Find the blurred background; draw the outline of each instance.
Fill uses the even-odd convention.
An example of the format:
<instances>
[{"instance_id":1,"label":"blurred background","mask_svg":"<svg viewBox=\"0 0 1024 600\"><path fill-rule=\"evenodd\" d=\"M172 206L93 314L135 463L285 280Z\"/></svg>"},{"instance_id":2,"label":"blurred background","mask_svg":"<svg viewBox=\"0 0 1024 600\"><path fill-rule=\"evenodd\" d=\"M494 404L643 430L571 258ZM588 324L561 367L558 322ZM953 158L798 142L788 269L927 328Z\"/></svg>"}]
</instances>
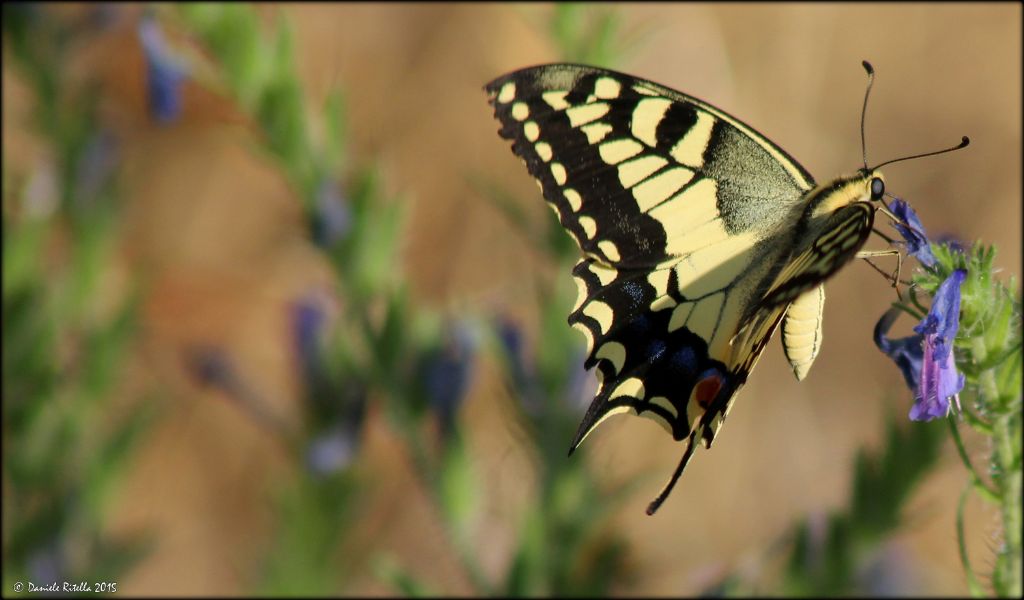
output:
<instances>
[{"instance_id":1,"label":"blurred background","mask_svg":"<svg viewBox=\"0 0 1024 600\"><path fill-rule=\"evenodd\" d=\"M482 86L504 72L539 63L574 59L614 68L687 92L742 118L795 156L820 181L861 166L859 120L868 58L878 73L865 124L869 163L947 147L969 134L969 149L887 167L887 190L914 205L930 235L995 244L1006 279L1021 272L1021 5L583 5L430 3L334 5L5 5L3 42L4 412L3 539L4 593L17 581L109 581L130 595L352 594L671 595L772 593L906 595L967 593L952 520L965 474L945 436L904 420L912 400L899 372L871 341L872 328L896 294L867 264L853 264L828 284L824 347L808 379L797 384L776 342L770 344L711 451L698 451L681 482L655 517L644 513L683 450L648 419L612 418L570 460L564 454L593 391L592 375L582 371L582 339L565 321L576 294L569 272L576 251L559 231L525 169L500 137ZM967 504L968 552L982 571L993 549L994 513L973 499ZM981 456L985 444L967 437L968 452Z\"/></svg>"}]
</instances>

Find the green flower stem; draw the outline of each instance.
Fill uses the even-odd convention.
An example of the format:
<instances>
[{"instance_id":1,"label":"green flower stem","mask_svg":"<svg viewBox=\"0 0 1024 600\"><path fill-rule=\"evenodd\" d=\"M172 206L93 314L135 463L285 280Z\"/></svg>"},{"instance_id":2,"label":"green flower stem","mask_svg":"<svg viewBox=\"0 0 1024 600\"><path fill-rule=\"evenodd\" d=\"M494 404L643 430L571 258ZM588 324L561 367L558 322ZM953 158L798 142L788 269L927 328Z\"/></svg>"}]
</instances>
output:
<instances>
[{"instance_id":1,"label":"green flower stem","mask_svg":"<svg viewBox=\"0 0 1024 600\"><path fill-rule=\"evenodd\" d=\"M991 437L993 433L992 425L979 417L971 410L968 407L964 406L961 412L965 422L973 429L984 436Z\"/></svg>"},{"instance_id":2,"label":"green flower stem","mask_svg":"<svg viewBox=\"0 0 1024 600\"><path fill-rule=\"evenodd\" d=\"M1017 454L1014 450L1014 442L1019 443L1020 427L1013 427L1012 419L1020 419L1019 411L999 417L994 423L993 448L993 466L998 467L1000 475L997 480L1002 498L1003 544L998 553L993 582L998 594L1009 597L1020 597L1022 592L1021 529L1022 524L1021 517L1022 480L1021 467Z\"/></svg>"},{"instance_id":3,"label":"green flower stem","mask_svg":"<svg viewBox=\"0 0 1024 600\"><path fill-rule=\"evenodd\" d=\"M416 424L406 420L402 425L402 438L406 441L414 467L413 471L422 484L429 492L433 507L440 513L440 522L448 523L447 515L443 514L443 491L440 484L441 479L433 462L429 458L421 436L415 428ZM468 545L463 535L452 528L446 528L453 545L470 581L479 595L490 596L494 594L494 590L476 559L473 548Z\"/></svg>"},{"instance_id":4,"label":"green flower stem","mask_svg":"<svg viewBox=\"0 0 1024 600\"><path fill-rule=\"evenodd\" d=\"M991 369L987 369L980 372L978 376L978 383L981 395L985 397L988 402L996 402L1000 396L994 373ZM980 336L976 336L970 341L973 358L976 363L985 363L989 353L984 337Z\"/></svg>"},{"instance_id":5,"label":"green flower stem","mask_svg":"<svg viewBox=\"0 0 1024 600\"><path fill-rule=\"evenodd\" d=\"M967 498L974 486L970 485L965 487L960 496L956 516L956 526L959 555L966 575L968 588L973 597L983 597L986 595L983 587L974 572L970 564L966 547L964 529L964 509Z\"/></svg>"},{"instance_id":6,"label":"green flower stem","mask_svg":"<svg viewBox=\"0 0 1024 600\"><path fill-rule=\"evenodd\" d=\"M975 469L968 456L959 433L955 419L951 417L947 419L957 451L963 463L968 470L972 477L971 486L986 499L994 503L999 503L999 493L986 484Z\"/></svg>"},{"instance_id":7,"label":"green flower stem","mask_svg":"<svg viewBox=\"0 0 1024 600\"><path fill-rule=\"evenodd\" d=\"M1020 419L1020 412L1012 410L994 415L992 422L992 452L991 465L996 492L1001 508L1003 542L997 553L992 582L995 591L999 596L1020 597L1022 592L1021 571L1022 566L1021 555L1021 467L1015 443L1019 444L1020 427L1013 422ZM977 379L979 392L985 405L997 406L1002 396L993 369L987 369L980 372ZM975 363L985 363L990 351L983 336L977 336L969 340Z\"/></svg>"}]
</instances>

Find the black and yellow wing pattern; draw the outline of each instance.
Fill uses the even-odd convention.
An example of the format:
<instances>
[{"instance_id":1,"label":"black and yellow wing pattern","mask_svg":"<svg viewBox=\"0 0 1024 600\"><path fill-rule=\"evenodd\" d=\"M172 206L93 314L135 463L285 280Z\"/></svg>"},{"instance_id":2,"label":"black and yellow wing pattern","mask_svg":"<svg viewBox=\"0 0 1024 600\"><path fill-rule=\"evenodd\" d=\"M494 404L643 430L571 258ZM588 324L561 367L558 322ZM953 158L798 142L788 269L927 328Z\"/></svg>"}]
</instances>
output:
<instances>
[{"instance_id":1,"label":"black and yellow wing pattern","mask_svg":"<svg viewBox=\"0 0 1024 600\"><path fill-rule=\"evenodd\" d=\"M668 493L700 440L709 448L738 391L779 323L786 319L784 349L799 379L805 375L821 344L822 282L855 256L871 231L874 211L869 204L873 174L863 171L821 187L783 150L745 124L705 102L651 82L608 70L572 64L553 64L519 70L496 79L486 86L500 129L539 184L546 199L583 253L573 271L580 293L568 321L588 339L587 369L595 368L600 385L571 445L570 453L605 418L625 411L652 418L687 446L677 471L647 512L652 513Z\"/></svg>"}]
</instances>

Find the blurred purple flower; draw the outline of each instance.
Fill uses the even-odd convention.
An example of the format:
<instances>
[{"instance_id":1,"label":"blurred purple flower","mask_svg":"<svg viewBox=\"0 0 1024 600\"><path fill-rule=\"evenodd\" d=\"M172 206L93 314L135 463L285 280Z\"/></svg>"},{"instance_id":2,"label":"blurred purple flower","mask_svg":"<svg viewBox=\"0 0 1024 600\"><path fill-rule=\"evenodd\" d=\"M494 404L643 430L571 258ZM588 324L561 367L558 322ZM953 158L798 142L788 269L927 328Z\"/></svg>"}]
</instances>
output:
<instances>
[{"instance_id":1,"label":"blurred purple flower","mask_svg":"<svg viewBox=\"0 0 1024 600\"><path fill-rule=\"evenodd\" d=\"M326 315L321 303L311 296L295 302L291 308L292 329L296 355L303 374L308 380L318 379L322 374L322 364L321 359L323 330L326 319Z\"/></svg>"},{"instance_id":2,"label":"blurred purple flower","mask_svg":"<svg viewBox=\"0 0 1024 600\"><path fill-rule=\"evenodd\" d=\"M584 367L586 356L581 350L576 350L569 359L571 372L566 387L565 399L570 409L575 411L582 415L593 399L597 390L597 378Z\"/></svg>"},{"instance_id":3,"label":"blurred purple flower","mask_svg":"<svg viewBox=\"0 0 1024 600\"><path fill-rule=\"evenodd\" d=\"M238 383L232 365L227 355L219 348L212 346L197 346L187 350L185 356L187 370L203 385L209 385L220 388L234 389Z\"/></svg>"},{"instance_id":4,"label":"blurred purple flower","mask_svg":"<svg viewBox=\"0 0 1024 600\"><path fill-rule=\"evenodd\" d=\"M917 335L890 341L885 335L898 314L897 309L891 309L880 319L875 329L875 344L897 363L908 385L915 393L915 402L909 413L910 420L925 421L947 416L950 408L949 399L954 398L959 406L958 394L964 386L965 377L956 370L953 346L959 323L960 287L966 276L966 271L961 269L953 272L937 289L929 313L914 329Z\"/></svg>"},{"instance_id":5,"label":"blurred purple flower","mask_svg":"<svg viewBox=\"0 0 1024 600\"><path fill-rule=\"evenodd\" d=\"M339 241L347 237L352 225L352 219L351 208L338 183L332 179L325 179L319 184L315 198L316 204L313 219L313 231L314 241L320 246L329 248Z\"/></svg>"},{"instance_id":6,"label":"blurred purple flower","mask_svg":"<svg viewBox=\"0 0 1024 600\"><path fill-rule=\"evenodd\" d=\"M533 363L527 360L524 344L522 330L512 318L503 315L498 318L495 325L500 343L505 352L507 367L513 388L516 392L524 409L529 414L537 417L542 407L542 397L536 375L536 370Z\"/></svg>"},{"instance_id":7,"label":"blurred purple flower","mask_svg":"<svg viewBox=\"0 0 1024 600\"><path fill-rule=\"evenodd\" d=\"M305 453L306 466L314 475L327 476L345 469L351 464L359 448L361 431L365 418L367 395L365 385L353 377L341 378L329 370L324 353L324 343L329 323L326 300L322 295L310 294L293 303L291 307L291 327L295 353L304 381L308 429L314 432L309 438Z\"/></svg>"},{"instance_id":8,"label":"blurred purple flower","mask_svg":"<svg viewBox=\"0 0 1024 600\"><path fill-rule=\"evenodd\" d=\"M62 545L59 539L50 542L32 552L27 559L26 564L29 579L38 585L46 585L52 582L61 580L66 578L68 571L68 561Z\"/></svg>"},{"instance_id":9,"label":"blurred purple flower","mask_svg":"<svg viewBox=\"0 0 1024 600\"><path fill-rule=\"evenodd\" d=\"M882 547L874 552L862 567L857 570L856 578L859 588L869 597L893 597L914 595L915 590L921 590L919 578L919 566L912 560L911 556L899 542L886 542Z\"/></svg>"},{"instance_id":10,"label":"blurred purple flower","mask_svg":"<svg viewBox=\"0 0 1024 600\"><path fill-rule=\"evenodd\" d=\"M197 345L186 349L184 355L186 369L202 385L207 385L219 390L232 402L244 411L247 417L251 418L259 425L279 435L287 436L289 428L254 388L238 373L230 355L221 348L215 346Z\"/></svg>"},{"instance_id":11,"label":"blurred purple flower","mask_svg":"<svg viewBox=\"0 0 1024 600\"><path fill-rule=\"evenodd\" d=\"M161 124L167 124L176 121L181 112L181 86L187 75L184 65L173 53L168 46L159 23L152 16L145 16L139 22L137 33L143 47L146 63L147 93L151 115Z\"/></svg>"},{"instance_id":12,"label":"blurred purple flower","mask_svg":"<svg viewBox=\"0 0 1024 600\"><path fill-rule=\"evenodd\" d=\"M306 449L306 460L307 468L316 475L329 475L343 470L349 466L354 458L358 447L358 428L351 427L344 424L336 424L335 426L313 437Z\"/></svg>"},{"instance_id":13,"label":"blurred purple flower","mask_svg":"<svg viewBox=\"0 0 1024 600\"><path fill-rule=\"evenodd\" d=\"M501 316L496 319L495 326L501 345L505 351L506 363L512 386L524 411L532 417L540 417L544 408L545 397L537 371L537 366L524 345L522 330L511 317ZM575 351L566 359L569 370L562 392L562 399L571 412L583 414L593 397L596 390L596 379L583 366L585 358L581 351Z\"/></svg>"},{"instance_id":14,"label":"blurred purple flower","mask_svg":"<svg viewBox=\"0 0 1024 600\"><path fill-rule=\"evenodd\" d=\"M110 130L101 129L94 132L88 140L80 158L75 166L76 202L81 206L86 206L93 202L111 178L118 163L118 140Z\"/></svg>"},{"instance_id":15,"label":"blurred purple flower","mask_svg":"<svg viewBox=\"0 0 1024 600\"><path fill-rule=\"evenodd\" d=\"M916 213L904 200L895 199L888 205L891 212L904 222L900 223L893 223L893 227L903 236L908 254L917 258L922 265L931 268L936 264L936 260L931 250L930 243L926 235L922 224Z\"/></svg>"},{"instance_id":16,"label":"blurred purple flower","mask_svg":"<svg viewBox=\"0 0 1024 600\"><path fill-rule=\"evenodd\" d=\"M453 429L456 415L468 391L474 371L477 342L469 325L461 321L446 326L441 347L425 356L422 364L423 382L428 401L438 418L442 439L447 439Z\"/></svg>"}]
</instances>

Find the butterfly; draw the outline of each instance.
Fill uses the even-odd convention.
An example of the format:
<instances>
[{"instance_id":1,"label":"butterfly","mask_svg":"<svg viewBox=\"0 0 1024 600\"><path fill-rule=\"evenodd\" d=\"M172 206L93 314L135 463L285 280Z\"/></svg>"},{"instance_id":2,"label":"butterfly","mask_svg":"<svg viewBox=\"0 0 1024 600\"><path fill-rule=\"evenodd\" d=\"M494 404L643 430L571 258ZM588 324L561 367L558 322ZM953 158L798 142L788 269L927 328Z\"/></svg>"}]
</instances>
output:
<instances>
[{"instance_id":1,"label":"butterfly","mask_svg":"<svg viewBox=\"0 0 1024 600\"><path fill-rule=\"evenodd\" d=\"M873 229L875 213L884 209L885 183L879 168L865 167L821 184L781 148L748 125L708 103L650 81L609 70L574 64L551 64L525 68L502 76L485 85L502 137L511 140L513 153L522 159L563 226L583 251L572 272L579 294L568 321L587 338L586 369L594 369L600 385L571 443L570 455L590 432L611 415L630 413L652 418L686 446L678 467L646 512L653 514L669 494L699 443L710 448L741 387L780 323L784 352L798 380L805 378L821 347L824 282L855 258L898 253L894 250L860 252Z\"/></svg>"}]
</instances>

